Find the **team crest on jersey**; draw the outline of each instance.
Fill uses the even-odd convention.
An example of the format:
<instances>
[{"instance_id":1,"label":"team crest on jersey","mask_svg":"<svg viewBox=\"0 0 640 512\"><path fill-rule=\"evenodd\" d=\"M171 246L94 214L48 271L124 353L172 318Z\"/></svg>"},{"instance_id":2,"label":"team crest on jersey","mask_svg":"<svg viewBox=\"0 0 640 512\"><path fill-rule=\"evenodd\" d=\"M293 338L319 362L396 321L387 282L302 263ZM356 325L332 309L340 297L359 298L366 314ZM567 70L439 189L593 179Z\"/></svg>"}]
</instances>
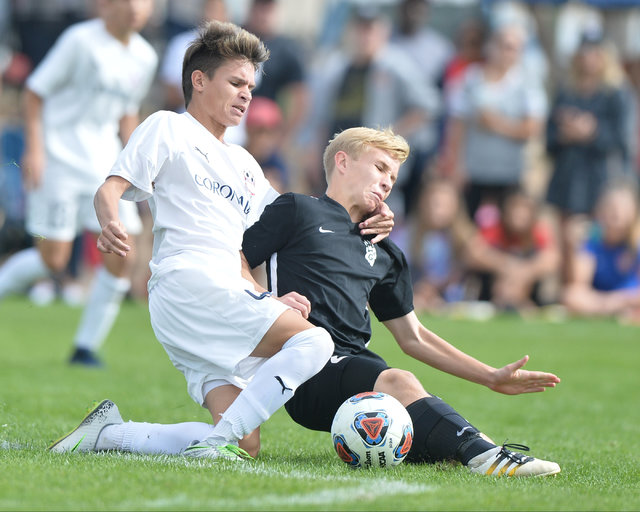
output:
<instances>
[{"instance_id":1,"label":"team crest on jersey","mask_svg":"<svg viewBox=\"0 0 640 512\"><path fill-rule=\"evenodd\" d=\"M377 254L376 249L373 243L368 240L364 240L365 250L365 258L372 268L376 260Z\"/></svg>"},{"instance_id":2,"label":"team crest on jersey","mask_svg":"<svg viewBox=\"0 0 640 512\"><path fill-rule=\"evenodd\" d=\"M255 195L255 179L253 174L250 170L246 169L242 171L244 181L247 189L251 195Z\"/></svg>"}]
</instances>

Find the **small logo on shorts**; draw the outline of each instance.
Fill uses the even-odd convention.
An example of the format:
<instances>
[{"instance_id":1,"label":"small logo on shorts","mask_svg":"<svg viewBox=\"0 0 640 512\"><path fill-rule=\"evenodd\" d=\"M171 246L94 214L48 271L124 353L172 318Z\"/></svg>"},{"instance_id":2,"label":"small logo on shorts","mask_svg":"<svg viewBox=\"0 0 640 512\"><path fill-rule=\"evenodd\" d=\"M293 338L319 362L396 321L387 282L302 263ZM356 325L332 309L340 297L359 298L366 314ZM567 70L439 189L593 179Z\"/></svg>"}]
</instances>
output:
<instances>
[{"instance_id":1,"label":"small logo on shorts","mask_svg":"<svg viewBox=\"0 0 640 512\"><path fill-rule=\"evenodd\" d=\"M263 292L259 295L253 294L250 290L246 289L245 288L245 292L249 294L252 297L257 300L261 300L265 298L266 297L271 297L272 295L271 293L267 291Z\"/></svg>"}]
</instances>

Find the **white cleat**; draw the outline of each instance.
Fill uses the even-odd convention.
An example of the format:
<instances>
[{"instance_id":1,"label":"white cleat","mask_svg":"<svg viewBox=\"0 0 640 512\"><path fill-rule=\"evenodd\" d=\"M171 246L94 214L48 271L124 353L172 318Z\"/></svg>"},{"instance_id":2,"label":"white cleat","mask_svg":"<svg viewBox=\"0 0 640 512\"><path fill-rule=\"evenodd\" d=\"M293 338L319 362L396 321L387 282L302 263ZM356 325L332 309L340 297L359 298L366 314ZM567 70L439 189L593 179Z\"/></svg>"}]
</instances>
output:
<instances>
[{"instance_id":1,"label":"white cleat","mask_svg":"<svg viewBox=\"0 0 640 512\"><path fill-rule=\"evenodd\" d=\"M195 441L188 447L184 450L183 454L188 457L195 458L220 459L234 461L254 460L247 452L236 445L225 440L210 439L206 439L200 442Z\"/></svg>"},{"instance_id":2,"label":"white cleat","mask_svg":"<svg viewBox=\"0 0 640 512\"><path fill-rule=\"evenodd\" d=\"M467 466L472 473L483 474L498 477L504 476L509 477L533 477L550 476L561 472L561 468L557 463L534 458L508 450L511 448L525 451L529 451L528 447L524 445L514 444L503 444L480 454L470 460Z\"/></svg>"},{"instance_id":3,"label":"white cleat","mask_svg":"<svg viewBox=\"0 0 640 512\"><path fill-rule=\"evenodd\" d=\"M78 426L72 431L56 441L49 448L50 451L60 453L95 451L96 443L101 432L106 426L113 424L122 424L123 420L115 403L110 400L103 400L89 411Z\"/></svg>"}]
</instances>

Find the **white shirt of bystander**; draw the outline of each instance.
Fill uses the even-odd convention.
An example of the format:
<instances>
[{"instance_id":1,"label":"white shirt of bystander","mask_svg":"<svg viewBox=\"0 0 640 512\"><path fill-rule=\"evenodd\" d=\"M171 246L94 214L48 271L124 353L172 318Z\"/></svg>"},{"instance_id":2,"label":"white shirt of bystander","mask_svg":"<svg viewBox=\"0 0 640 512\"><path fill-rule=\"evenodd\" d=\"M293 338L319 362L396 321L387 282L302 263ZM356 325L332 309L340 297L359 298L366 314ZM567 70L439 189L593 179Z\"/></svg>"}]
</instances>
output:
<instances>
[{"instance_id":1,"label":"white shirt of bystander","mask_svg":"<svg viewBox=\"0 0 640 512\"><path fill-rule=\"evenodd\" d=\"M28 88L44 99L43 118L47 161L47 165L64 170L64 176L57 175L59 179L69 179L99 186L122 148L121 142L118 136L120 119L126 115L137 113L153 79L157 63L157 55L149 43L137 33L132 34L128 45L123 44L108 32L102 19L94 19L72 26L63 33L41 63L27 81Z\"/></svg>"}]
</instances>

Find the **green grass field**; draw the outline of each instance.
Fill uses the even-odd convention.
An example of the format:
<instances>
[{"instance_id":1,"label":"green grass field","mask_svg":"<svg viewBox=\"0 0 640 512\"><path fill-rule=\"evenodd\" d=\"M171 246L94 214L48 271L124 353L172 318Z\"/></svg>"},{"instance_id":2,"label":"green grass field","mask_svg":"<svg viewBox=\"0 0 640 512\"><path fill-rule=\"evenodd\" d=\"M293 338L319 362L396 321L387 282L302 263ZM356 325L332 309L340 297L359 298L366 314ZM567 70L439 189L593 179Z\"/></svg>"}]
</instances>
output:
<instances>
[{"instance_id":1,"label":"green grass field","mask_svg":"<svg viewBox=\"0 0 640 512\"><path fill-rule=\"evenodd\" d=\"M0 303L0 510L520 510L640 510L640 328L624 327L610 321L573 321L557 324L506 317L483 323L441 318L423 318L426 325L465 351L497 367L530 354L529 368L557 372L563 382L555 389L540 394L512 397L504 396L409 361L382 328L375 326L372 347L386 357L390 364L415 371L428 390L442 397L498 443L504 440L531 445L533 454L559 462L563 473L548 479L495 479L471 475L464 467L445 464L434 466L412 466L405 464L390 470L352 471L334 455L329 434L305 431L280 411L262 427L262 452L257 462L240 465L185 460L180 457L147 457L116 453L57 455L46 452L48 443L75 426L94 399L111 398L117 403L125 419L154 422L209 421L208 413L194 404L188 396L182 375L174 369L150 329L146 305L127 302L102 352L108 368L99 370L69 367L66 362L80 312L58 303L41 309L21 298Z\"/></svg>"}]
</instances>

